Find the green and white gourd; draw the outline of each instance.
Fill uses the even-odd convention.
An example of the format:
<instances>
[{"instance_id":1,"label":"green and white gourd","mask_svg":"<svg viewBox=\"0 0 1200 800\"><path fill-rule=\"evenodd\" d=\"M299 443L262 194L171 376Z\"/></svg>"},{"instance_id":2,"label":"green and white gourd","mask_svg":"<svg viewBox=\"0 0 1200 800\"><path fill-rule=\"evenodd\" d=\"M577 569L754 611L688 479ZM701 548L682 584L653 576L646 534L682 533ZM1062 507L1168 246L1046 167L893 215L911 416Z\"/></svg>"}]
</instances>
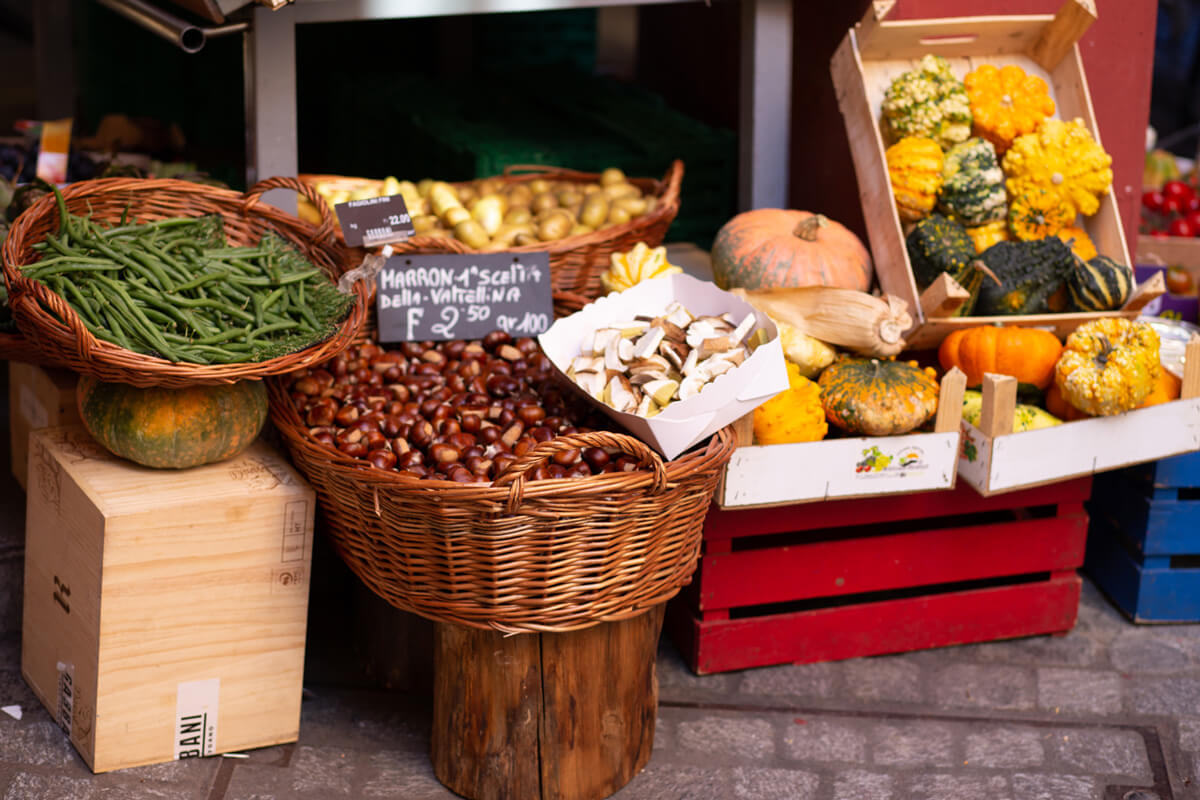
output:
<instances>
[{"instance_id":1,"label":"green and white gourd","mask_svg":"<svg viewBox=\"0 0 1200 800\"><path fill-rule=\"evenodd\" d=\"M939 209L948 216L957 220L969 228L1005 219L1007 211L1007 198L1004 173L1000 166L992 143L979 137L974 137L951 147L946 151L943 168L944 181L939 197Z\"/></svg>"},{"instance_id":2,"label":"green and white gourd","mask_svg":"<svg viewBox=\"0 0 1200 800\"><path fill-rule=\"evenodd\" d=\"M968 98L963 82L954 76L948 62L940 57L929 54L922 58L916 68L902 74L893 80L886 91L882 105L882 114L888 136L893 143L910 136L933 138L944 149L969 138L972 119Z\"/></svg>"},{"instance_id":3,"label":"green and white gourd","mask_svg":"<svg viewBox=\"0 0 1200 800\"><path fill-rule=\"evenodd\" d=\"M1075 256L1074 266L1066 281L1071 304L1078 311L1103 311L1121 308L1129 299L1133 291L1134 275L1131 267L1119 263L1107 256L1098 255L1086 261Z\"/></svg>"}]
</instances>

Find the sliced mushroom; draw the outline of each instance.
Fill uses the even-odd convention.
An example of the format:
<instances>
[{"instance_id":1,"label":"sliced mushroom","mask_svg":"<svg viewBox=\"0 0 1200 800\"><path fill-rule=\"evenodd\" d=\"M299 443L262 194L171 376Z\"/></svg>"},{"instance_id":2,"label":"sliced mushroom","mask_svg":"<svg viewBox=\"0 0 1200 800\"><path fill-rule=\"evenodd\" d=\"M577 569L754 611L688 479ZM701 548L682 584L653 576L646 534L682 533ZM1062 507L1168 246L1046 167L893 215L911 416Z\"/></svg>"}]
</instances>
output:
<instances>
[{"instance_id":1,"label":"sliced mushroom","mask_svg":"<svg viewBox=\"0 0 1200 800\"><path fill-rule=\"evenodd\" d=\"M665 332L662 327L652 326L643 334L638 338L633 347L633 358L642 359L649 357L657 352L658 347L665 337Z\"/></svg>"},{"instance_id":2,"label":"sliced mushroom","mask_svg":"<svg viewBox=\"0 0 1200 800\"><path fill-rule=\"evenodd\" d=\"M720 375L733 369L736 366L731 362L725 359L718 357L713 357L704 360L697 364L691 375L703 378L705 382L713 380Z\"/></svg>"},{"instance_id":3,"label":"sliced mushroom","mask_svg":"<svg viewBox=\"0 0 1200 800\"><path fill-rule=\"evenodd\" d=\"M575 379L576 383L588 394L595 399L602 400L606 383L606 378L604 373L598 372L579 373Z\"/></svg>"},{"instance_id":4,"label":"sliced mushroom","mask_svg":"<svg viewBox=\"0 0 1200 800\"><path fill-rule=\"evenodd\" d=\"M706 359L715 354L730 351L737 345L730 335L722 335L703 340L696 349L699 353L700 360Z\"/></svg>"},{"instance_id":5,"label":"sliced mushroom","mask_svg":"<svg viewBox=\"0 0 1200 800\"><path fill-rule=\"evenodd\" d=\"M757 321L755 314L751 312L739 323L738 323L731 336L732 340L736 344L742 343L754 328Z\"/></svg>"},{"instance_id":6,"label":"sliced mushroom","mask_svg":"<svg viewBox=\"0 0 1200 800\"><path fill-rule=\"evenodd\" d=\"M699 349L692 349L688 354L683 364L680 369L681 373L686 377L691 375L699 360Z\"/></svg>"},{"instance_id":7,"label":"sliced mushroom","mask_svg":"<svg viewBox=\"0 0 1200 800\"><path fill-rule=\"evenodd\" d=\"M680 384L677 393L680 401L685 401L699 394L701 390L708 381L700 375L691 375L683 380Z\"/></svg>"},{"instance_id":8,"label":"sliced mushroom","mask_svg":"<svg viewBox=\"0 0 1200 800\"><path fill-rule=\"evenodd\" d=\"M603 357L587 356L580 355L574 358L571 363L570 367L575 373L592 372L597 372L602 371L605 367Z\"/></svg>"},{"instance_id":9,"label":"sliced mushroom","mask_svg":"<svg viewBox=\"0 0 1200 800\"><path fill-rule=\"evenodd\" d=\"M605 368L609 370L620 372L624 372L625 364L620 355L620 345L623 340L618 336L610 338L607 342L603 354Z\"/></svg>"},{"instance_id":10,"label":"sliced mushroom","mask_svg":"<svg viewBox=\"0 0 1200 800\"><path fill-rule=\"evenodd\" d=\"M681 303L674 301L667 306L664 312L663 316L668 320L680 328L685 329L693 321L694 317Z\"/></svg>"},{"instance_id":11,"label":"sliced mushroom","mask_svg":"<svg viewBox=\"0 0 1200 800\"><path fill-rule=\"evenodd\" d=\"M619 330L612 328L602 328L596 330L593 337L592 356L604 356L610 342L620 337Z\"/></svg>"},{"instance_id":12,"label":"sliced mushroom","mask_svg":"<svg viewBox=\"0 0 1200 800\"><path fill-rule=\"evenodd\" d=\"M604 390L604 402L620 412L633 413L638 406L639 400L628 380L621 374L611 379Z\"/></svg>"},{"instance_id":13,"label":"sliced mushroom","mask_svg":"<svg viewBox=\"0 0 1200 800\"><path fill-rule=\"evenodd\" d=\"M689 352L689 348L681 343L672 342L668 340L663 342L660 346L659 350L660 354L666 358L674 368L681 370Z\"/></svg>"},{"instance_id":14,"label":"sliced mushroom","mask_svg":"<svg viewBox=\"0 0 1200 800\"><path fill-rule=\"evenodd\" d=\"M649 327L649 320L634 319L633 320L619 321L610 323L609 327L618 330L621 337L637 337L644 333Z\"/></svg>"},{"instance_id":15,"label":"sliced mushroom","mask_svg":"<svg viewBox=\"0 0 1200 800\"><path fill-rule=\"evenodd\" d=\"M650 395L643 395L634 413L640 416L647 418L651 417L658 413L659 409L658 405Z\"/></svg>"},{"instance_id":16,"label":"sliced mushroom","mask_svg":"<svg viewBox=\"0 0 1200 800\"><path fill-rule=\"evenodd\" d=\"M658 372L667 373L671 368L671 363L661 355L653 354L646 357L630 362L628 368L631 375L634 375L645 372Z\"/></svg>"},{"instance_id":17,"label":"sliced mushroom","mask_svg":"<svg viewBox=\"0 0 1200 800\"><path fill-rule=\"evenodd\" d=\"M698 319L686 328L686 344L690 347L694 348L699 347L704 340L721 334L707 320Z\"/></svg>"},{"instance_id":18,"label":"sliced mushroom","mask_svg":"<svg viewBox=\"0 0 1200 800\"><path fill-rule=\"evenodd\" d=\"M649 382L641 387L645 395L653 397L654 401L660 406L666 406L674 397L680 385L677 381L669 379L660 379Z\"/></svg>"}]
</instances>

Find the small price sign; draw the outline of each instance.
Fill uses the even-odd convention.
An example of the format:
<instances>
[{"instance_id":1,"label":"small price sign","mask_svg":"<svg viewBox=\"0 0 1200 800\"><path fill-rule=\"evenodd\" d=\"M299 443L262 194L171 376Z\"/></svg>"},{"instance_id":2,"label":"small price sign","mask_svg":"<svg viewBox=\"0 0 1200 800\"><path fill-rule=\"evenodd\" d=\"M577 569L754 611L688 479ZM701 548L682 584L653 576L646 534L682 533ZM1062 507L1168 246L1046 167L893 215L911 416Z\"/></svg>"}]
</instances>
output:
<instances>
[{"instance_id":1,"label":"small price sign","mask_svg":"<svg viewBox=\"0 0 1200 800\"><path fill-rule=\"evenodd\" d=\"M380 197L368 198L337 204L334 209L347 244L352 247L371 247L404 240L414 235L414 226L401 194Z\"/></svg>"},{"instance_id":2,"label":"small price sign","mask_svg":"<svg viewBox=\"0 0 1200 800\"><path fill-rule=\"evenodd\" d=\"M414 255L399 255L389 258L377 276L377 318L380 340L384 342L465 339L481 338L493 330L503 330L515 337L534 336L547 330L553 322L549 253L544 252Z\"/></svg>"}]
</instances>

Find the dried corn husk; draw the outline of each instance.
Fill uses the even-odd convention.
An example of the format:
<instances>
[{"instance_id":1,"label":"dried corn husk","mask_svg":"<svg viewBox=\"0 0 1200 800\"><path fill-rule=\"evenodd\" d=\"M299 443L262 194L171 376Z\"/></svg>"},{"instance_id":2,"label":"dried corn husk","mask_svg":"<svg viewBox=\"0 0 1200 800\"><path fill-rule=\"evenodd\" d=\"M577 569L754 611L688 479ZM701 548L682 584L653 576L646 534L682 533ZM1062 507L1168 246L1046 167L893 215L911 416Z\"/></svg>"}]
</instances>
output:
<instances>
[{"instance_id":1,"label":"dried corn husk","mask_svg":"<svg viewBox=\"0 0 1200 800\"><path fill-rule=\"evenodd\" d=\"M767 290L730 290L776 321L785 323L816 339L851 350L862 355L881 357L896 355L905 348L904 333L914 325L906 302L891 295L880 297L856 290L832 287L810 286Z\"/></svg>"}]
</instances>

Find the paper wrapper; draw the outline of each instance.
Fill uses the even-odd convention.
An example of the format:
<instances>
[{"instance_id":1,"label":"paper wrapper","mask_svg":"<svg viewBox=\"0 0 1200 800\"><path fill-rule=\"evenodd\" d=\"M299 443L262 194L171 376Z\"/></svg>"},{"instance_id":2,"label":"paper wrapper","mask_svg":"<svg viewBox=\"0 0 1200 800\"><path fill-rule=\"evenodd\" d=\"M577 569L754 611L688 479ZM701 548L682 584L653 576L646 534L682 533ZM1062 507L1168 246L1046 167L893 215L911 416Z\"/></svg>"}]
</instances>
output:
<instances>
[{"instance_id":1,"label":"paper wrapper","mask_svg":"<svg viewBox=\"0 0 1200 800\"><path fill-rule=\"evenodd\" d=\"M540 345L567 382L629 432L670 460L788 388L786 367L777 328L766 315L755 310L750 304L710 283L681 273L646 281L625 291L604 296L574 314L556 321L551 328L538 337ZM742 364L718 377L686 401L675 400L651 419L619 411L591 397L564 375L573 359L580 354L585 343L590 347L595 331L617 321L661 314L671 301L678 301L695 316L718 315L730 311L738 320L753 312L757 321L754 331L764 329L768 338Z\"/></svg>"}]
</instances>

